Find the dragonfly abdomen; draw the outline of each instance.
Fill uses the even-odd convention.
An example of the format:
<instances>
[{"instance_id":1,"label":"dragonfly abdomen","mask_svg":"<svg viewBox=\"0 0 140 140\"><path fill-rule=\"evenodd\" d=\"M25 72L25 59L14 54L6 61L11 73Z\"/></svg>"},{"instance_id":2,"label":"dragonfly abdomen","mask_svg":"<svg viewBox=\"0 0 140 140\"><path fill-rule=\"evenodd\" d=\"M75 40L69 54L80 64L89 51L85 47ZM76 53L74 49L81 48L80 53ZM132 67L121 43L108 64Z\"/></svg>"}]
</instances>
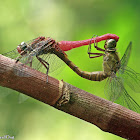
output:
<instances>
[{"instance_id":1,"label":"dragonfly abdomen","mask_svg":"<svg viewBox=\"0 0 140 140\"><path fill-rule=\"evenodd\" d=\"M109 76L105 75L103 71L91 72L83 71L72 62L70 61L68 61L67 64L70 68L80 76L89 80L94 81L101 81L108 77Z\"/></svg>"},{"instance_id":2,"label":"dragonfly abdomen","mask_svg":"<svg viewBox=\"0 0 140 140\"><path fill-rule=\"evenodd\" d=\"M91 72L83 71L78 67L71 61L70 61L66 55L61 53L57 51L54 53L61 59L75 72L80 76L86 79L93 81L101 81L108 77L103 71Z\"/></svg>"},{"instance_id":3,"label":"dragonfly abdomen","mask_svg":"<svg viewBox=\"0 0 140 140\"><path fill-rule=\"evenodd\" d=\"M91 72L91 80L94 81L101 81L107 78L109 76L102 71L97 71L95 72Z\"/></svg>"}]
</instances>

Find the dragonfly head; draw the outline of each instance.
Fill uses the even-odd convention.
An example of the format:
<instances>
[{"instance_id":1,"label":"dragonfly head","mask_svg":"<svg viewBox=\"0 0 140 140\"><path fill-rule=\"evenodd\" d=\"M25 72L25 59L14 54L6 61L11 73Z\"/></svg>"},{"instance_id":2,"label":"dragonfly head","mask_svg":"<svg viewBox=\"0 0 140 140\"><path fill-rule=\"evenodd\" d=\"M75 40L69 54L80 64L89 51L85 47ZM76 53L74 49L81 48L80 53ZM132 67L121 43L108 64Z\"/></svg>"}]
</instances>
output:
<instances>
[{"instance_id":1,"label":"dragonfly head","mask_svg":"<svg viewBox=\"0 0 140 140\"><path fill-rule=\"evenodd\" d=\"M24 55L26 53L27 45L25 42L22 42L21 44L17 46L17 51L22 55Z\"/></svg>"},{"instance_id":2,"label":"dragonfly head","mask_svg":"<svg viewBox=\"0 0 140 140\"><path fill-rule=\"evenodd\" d=\"M115 47L116 49L116 43L117 43L115 39L110 39L106 40L106 42L104 48L108 51L116 51Z\"/></svg>"}]
</instances>

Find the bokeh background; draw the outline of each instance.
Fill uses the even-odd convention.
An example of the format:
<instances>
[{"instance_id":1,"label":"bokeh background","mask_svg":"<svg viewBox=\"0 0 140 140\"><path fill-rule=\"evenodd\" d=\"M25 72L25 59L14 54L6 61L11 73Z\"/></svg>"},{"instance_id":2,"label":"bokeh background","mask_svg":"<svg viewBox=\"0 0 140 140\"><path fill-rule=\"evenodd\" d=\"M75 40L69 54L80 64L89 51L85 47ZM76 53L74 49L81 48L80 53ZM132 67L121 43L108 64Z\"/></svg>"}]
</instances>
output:
<instances>
[{"instance_id":1,"label":"bokeh background","mask_svg":"<svg viewBox=\"0 0 140 140\"><path fill-rule=\"evenodd\" d=\"M0 0L0 53L4 53L16 48L17 45L23 41L27 41L40 36L53 37L56 41L67 40L71 41L78 40L90 39L94 34L101 35L108 33L112 33L118 35L120 39L117 45L117 49L121 58L125 51L125 50L131 40L133 43L133 47L129 63L128 65L136 71L140 73L140 54L139 56L140 48L140 25L139 27L140 19L140 0L105 0L74 0L76 1L68 0ZM10 89L0 87L1 98L0 99L0 136L7 135L14 136L16 140L72 140L95 140L123 140L123 138L101 131L100 129L93 125L84 121L57 110L49 106L34 99L30 98L21 104L18 104L18 93ZM75 74L67 65L62 72L56 75L54 73L54 77L61 80L62 79L66 82L103 98L106 98L104 94L104 87L106 80L101 82L93 82L82 78ZM88 46L84 46L79 48L71 50L67 53L70 59L83 70L90 71L98 71L102 70L102 58L90 59L88 58L87 51ZM140 100L140 94L132 94L133 97L139 104ZM104 42L97 44L103 48Z\"/></svg>"}]
</instances>

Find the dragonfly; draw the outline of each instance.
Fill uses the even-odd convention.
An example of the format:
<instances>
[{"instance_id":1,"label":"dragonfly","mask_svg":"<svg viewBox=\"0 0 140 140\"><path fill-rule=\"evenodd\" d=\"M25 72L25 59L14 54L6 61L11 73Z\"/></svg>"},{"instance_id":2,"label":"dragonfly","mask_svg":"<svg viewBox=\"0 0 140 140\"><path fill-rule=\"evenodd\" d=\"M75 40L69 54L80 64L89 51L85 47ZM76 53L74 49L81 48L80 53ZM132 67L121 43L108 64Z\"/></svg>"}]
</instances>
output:
<instances>
[{"instance_id":1,"label":"dragonfly","mask_svg":"<svg viewBox=\"0 0 140 140\"><path fill-rule=\"evenodd\" d=\"M96 45L94 43L94 47L98 50L103 52L105 53L92 53L91 50L91 46L90 44L88 50L89 58L94 58L98 57L103 56L103 71L98 71L96 75L92 75L92 72L90 77L89 80L97 81L101 81L107 78L108 78L104 89L104 92L106 96L109 100L113 102L117 101L121 103L121 104L134 111L140 113L140 106L130 95L127 91L124 85L128 85L134 92L139 93L140 93L140 73L135 72L135 71L127 66L131 51L132 47L132 42L130 42L122 58L120 59L117 52L116 51L116 44L117 44L116 40L112 39L107 39L104 46L104 49L100 48Z\"/></svg>"}]
</instances>

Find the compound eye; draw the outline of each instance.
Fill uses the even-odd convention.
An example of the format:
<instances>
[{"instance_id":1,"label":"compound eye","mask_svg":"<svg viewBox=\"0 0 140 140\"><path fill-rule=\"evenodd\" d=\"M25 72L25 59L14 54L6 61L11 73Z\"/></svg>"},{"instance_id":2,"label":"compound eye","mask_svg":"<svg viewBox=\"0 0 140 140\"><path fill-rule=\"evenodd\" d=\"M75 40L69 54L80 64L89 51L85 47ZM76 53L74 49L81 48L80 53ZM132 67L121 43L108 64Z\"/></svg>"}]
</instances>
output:
<instances>
[{"instance_id":1,"label":"compound eye","mask_svg":"<svg viewBox=\"0 0 140 140\"><path fill-rule=\"evenodd\" d=\"M21 42L21 45L24 45L25 43L26 42Z\"/></svg>"},{"instance_id":2,"label":"compound eye","mask_svg":"<svg viewBox=\"0 0 140 140\"><path fill-rule=\"evenodd\" d=\"M21 46L21 50L23 50L27 48L27 44L24 42L22 42L20 46Z\"/></svg>"},{"instance_id":3,"label":"compound eye","mask_svg":"<svg viewBox=\"0 0 140 140\"><path fill-rule=\"evenodd\" d=\"M107 44L107 48L115 48L116 46L116 41L117 40L112 39L108 40Z\"/></svg>"},{"instance_id":4,"label":"compound eye","mask_svg":"<svg viewBox=\"0 0 140 140\"><path fill-rule=\"evenodd\" d=\"M21 42L21 44L17 46L17 51L20 53L26 49L27 48L27 44L25 42Z\"/></svg>"}]
</instances>

